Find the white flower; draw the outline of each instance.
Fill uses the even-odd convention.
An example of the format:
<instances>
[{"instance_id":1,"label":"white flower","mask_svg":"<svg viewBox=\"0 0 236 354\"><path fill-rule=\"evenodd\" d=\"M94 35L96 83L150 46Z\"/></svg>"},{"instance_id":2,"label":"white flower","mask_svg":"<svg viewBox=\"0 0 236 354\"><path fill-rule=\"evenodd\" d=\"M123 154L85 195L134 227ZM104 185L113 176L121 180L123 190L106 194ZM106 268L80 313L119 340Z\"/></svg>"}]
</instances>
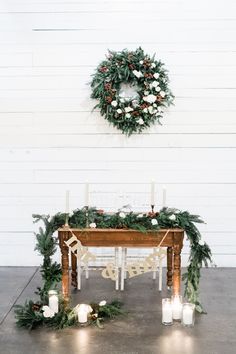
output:
<instances>
[{"instance_id":1,"label":"white flower","mask_svg":"<svg viewBox=\"0 0 236 354\"><path fill-rule=\"evenodd\" d=\"M96 228L96 223L92 222L94 223L90 223L89 226L91 228Z\"/></svg>"},{"instance_id":2,"label":"white flower","mask_svg":"<svg viewBox=\"0 0 236 354\"><path fill-rule=\"evenodd\" d=\"M117 113L120 114L122 113L122 110L121 109L117 109Z\"/></svg>"},{"instance_id":3,"label":"white flower","mask_svg":"<svg viewBox=\"0 0 236 354\"><path fill-rule=\"evenodd\" d=\"M54 311L49 308L49 306L43 306L42 308L43 312L43 316L46 318L50 318L54 317L55 314Z\"/></svg>"},{"instance_id":4,"label":"white flower","mask_svg":"<svg viewBox=\"0 0 236 354\"><path fill-rule=\"evenodd\" d=\"M100 302L99 305L100 306L105 306L107 302L104 300Z\"/></svg>"},{"instance_id":5,"label":"white flower","mask_svg":"<svg viewBox=\"0 0 236 354\"><path fill-rule=\"evenodd\" d=\"M147 96L145 96L144 95L143 100L149 103L154 103L156 100L156 96L152 94L151 94Z\"/></svg>"},{"instance_id":6,"label":"white flower","mask_svg":"<svg viewBox=\"0 0 236 354\"><path fill-rule=\"evenodd\" d=\"M133 70L133 74L138 78L139 78L143 76L142 72L135 70Z\"/></svg>"},{"instance_id":7,"label":"white flower","mask_svg":"<svg viewBox=\"0 0 236 354\"><path fill-rule=\"evenodd\" d=\"M150 85L151 87L155 87L159 86L159 82L157 81L153 81Z\"/></svg>"},{"instance_id":8,"label":"white flower","mask_svg":"<svg viewBox=\"0 0 236 354\"><path fill-rule=\"evenodd\" d=\"M157 104L154 103L153 106L156 107L157 107Z\"/></svg>"},{"instance_id":9,"label":"white flower","mask_svg":"<svg viewBox=\"0 0 236 354\"><path fill-rule=\"evenodd\" d=\"M126 216L124 212L120 212L119 215L120 218L125 218Z\"/></svg>"},{"instance_id":10,"label":"white flower","mask_svg":"<svg viewBox=\"0 0 236 354\"><path fill-rule=\"evenodd\" d=\"M132 104L134 108L138 106L138 101L137 100L133 100L132 103Z\"/></svg>"},{"instance_id":11,"label":"white flower","mask_svg":"<svg viewBox=\"0 0 236 354\"><path fill-rule=\"evenodd\" d=\"M147 96L149 93L149 91L144 91L145 96Z\"/></svg>"},{"instance_id":12,"label":"white flower","mask_svg":"<svg viewBox=\"0 0 236 354\"><path fill-rule=\"evenodd\" d=\"M158 221L156 219L153 219L152 218L151 223L153 226L158 225Z\"/></svg>"},{"instance_id":13,"label":"white flower","mask_svg":"<svg viewBox=\"0 0 236 354\"><path fill-rule=\"evenodd\" d=\"M205 242L203 240L199 240L199 245L204 246Z\"/></svg>"},{"instance_id":14,"label":"white flower","mask_svg":"<svg viewBox=\"0 0 236 354\"><path fill-rule=\"evenodd\" d=\"M144 113L148 113L148 109L146 108L144 108L143 111Z\"/></svg>"},{"instance_id":15,"label":"white flower","mask_svg":"<svg viewBox=\"0 0 236 354\"><path fill-rule=\"evenodd\" d=\"M176 220L176 216L173 214L169 216L169 218L170 220L175 221Z\"/></svg>"},{"instance_id":16,"label":"white flower","mask_svg":"<svg viewBox=\"0 0 236 354\"><path fill-rule=\"evenodd\" d=\"M141 60L138 62L142 65L143 64L143 60Z\"/></svg>"},{"instance_id":17,"label":"white flower","mask_svg":"<svg viewBox=\"0 0 236 354\"><path fill-rule=\"evenodd\" d=\"M153 75L155 79L158 79L160 75L158 74L160 73L156 73Z\"/></svg>"},{"instance_id":18,"label":"white flower","mask_svg":"<svg viewBox=\"0 0 236 354\"><path fill-rule=\"evenodd\" d=\"M151 68L155 68L156 66L155 62L154 64L153 62L151 65Z\"/></svg>"},{"instance_id":19,"label":"white flower","mask_svg":"<svg viewBox=\"0 0 236 354\"><path fill-rule=\"evenodd\" d=\"M154 107L150 106L148 108L149 113L152 114L153 112L153 108Z\"/></svg>"},{"instance_id":20,"label":"white flower","mask_svg":"<svg viewBox=\"0 0 236 354\"><path fill-rule=\"evenodd\" d=\"M121 103L124 103L125 101L124 97L123 99L122 97L120 100Z\"/></svg>"},{"instance_id":21,"label":"white flower","mask_svg":"<svg viewBox=\"0 0 236 354\"><path fill-rule=\"evenodd\" d=\"M157 109L158 109L158 111L162 113L163 111L162 107L159 106Z\"/></svg>"},{"instance_id":22,"label":"white flower","mask_svg":"<svg viewBox=\"0 0 236 354\"><path fill-rule=\"evenodd\" d=\"M118 105L117 101L112 101L111 104L114 108L115 107Z\"/></svg>"},{"instance_id":23,"label":"white flower","mask_svg":"<svg viewBox=\"0 0 236 354\"><path fill-rule=\"evenodd\" d=\"M155 86L155 91L157 92L161 91L161 89L158 85L156 88Z\"/></svg>"},{"instance_id":24,"label":"white flower","mask_svg":"<svg viewBox=\"0 0 236 354\"><path fill-rule=\"evenodd\" d=\"M143 216L143 214L139 214L138 213L137 218L142 218Z\"/></svg>"},{"instance_id":25,"label":"white flower","mask_svg":"<svg viewBox=\"0 0 236 354\"><path fill-rule=\"evenodd\" d=\"M143 125L144 123L143 119L141 118L139 118L137 122L139 123L137 124Z\"/></svg>"},{"instance_id":26,"label":"white flower","mask_svg":"<svg viewBox=\"0 0 236 354\"><path fill-rule=\"evenodd\" d=\"M128 118L132 117L131 116L131 114L130 113L126 113L125 117Z\"/></svg>"},{"instance_id":27,"label":"white flower","mask_svg":"<svg viewBox=\"0 0 236 354\"><path fill-rule=\"evenodd\" d=\"M133 111L133 108L129 106L130 107L125 107L125 112L128 112L126 113Z\"/></svg>"},{"instance_id":28,"label":"white flower","mask_svg":"<svg viewBox=\"0 0 236 354\"><path fill-rule=\"evenodd\" d=\"M160 96L164 98L166 94L164 91L160 91Z\"/></svg>"}]
</instances>

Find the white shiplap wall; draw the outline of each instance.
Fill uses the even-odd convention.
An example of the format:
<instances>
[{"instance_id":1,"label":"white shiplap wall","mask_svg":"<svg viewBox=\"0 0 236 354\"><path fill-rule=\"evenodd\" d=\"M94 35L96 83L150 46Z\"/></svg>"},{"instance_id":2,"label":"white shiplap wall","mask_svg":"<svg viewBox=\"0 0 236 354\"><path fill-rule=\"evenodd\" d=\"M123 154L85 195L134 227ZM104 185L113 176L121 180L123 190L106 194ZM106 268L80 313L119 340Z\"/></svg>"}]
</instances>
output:
<instances>
[{"instance_id":1,"label":"white shiplap wall","mask_svg":"<svg viewBox=\"0 0 236 354\"><path fill-rule=\"evenodd\" d=\"M236 204L236 138L236 102L235 98L236 82L236 5L234 0L219 1L168 0L85 1L47 0L0 0L0 211L1 219L0 242L0 265L39 265L40 259L33 251L34 243L32 213L52 213L63 210L65 189L71 189L73 208L82 206L84 201L84 182L90 181L92 204L111 210L129 202L138 210L146 210L149 204L149 181L154 178L158 185L158 207L160 207L162 185L166 185L168 193L168 204L200 214L208 223L200 227L205 240L211 245L216 263L221 266L236 266L235 208ZM93 71L108 49L119 50L125 48L134 49L140 45L151 54L155 52L165 63L170 72L171 86L176 97L175 106L170 109L163 120L163 126L156 126L142 135L127 138L111 127L96 113L90 113L94 103L89 98L90 91L87 84Z\"/></svg>"}]
</instances>

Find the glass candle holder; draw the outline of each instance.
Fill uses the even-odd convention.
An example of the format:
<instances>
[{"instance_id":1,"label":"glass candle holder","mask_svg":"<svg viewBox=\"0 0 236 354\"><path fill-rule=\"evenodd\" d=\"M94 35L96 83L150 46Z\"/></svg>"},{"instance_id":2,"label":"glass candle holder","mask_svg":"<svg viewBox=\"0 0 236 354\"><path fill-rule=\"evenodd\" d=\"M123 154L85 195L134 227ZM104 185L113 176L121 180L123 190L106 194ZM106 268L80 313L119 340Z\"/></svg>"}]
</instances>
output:
<instances>
[{"instance_id":1,"label":"glass candle holder","mask_svg":"<svg viewBox=\"0 0 236 354\"><path fill-rule=\"evenodd\" d=\"M88 320L88 314L92 312L93 311L90 305L84 304L79 304L81 305L77 305L76 309L77 307L78 322L82 324L87 322Z\"/></svg>"},{"instance_id":2,"label":"glass candle holder","mask_svg":"<svg viewBox=\"0 0 236 354\"><path fill-rule=\"evenodd\" d=\"M195 305L191 303L184 303L183 305L182 318L182 322L183 326L189 327L193 327L194 326L195 318Z\"/></svg>"},{"instance_id":3,"label":"glass candle holder","mask_svg":"<svg viewBox=\"0 0 236 354\"><path fill-rule=\"evenodd\" d=\"M167 325L172 325L173 323L172 312L172 308L171 299L167 298L163 298L165 299L162 299L162 324Z\"/></svg>"},{"instance_id":4,"label":"glass candle holder","mask_svg":"<svg viewBox=\"0 0 236 354\"><path fill-rule=\"evenodd\" d=\"M59 307L59 303L58 292L55 290L50 290L48 291L49 303L49 307L54 313L58 313Z\"/></svg>"},{"instance_id":5,"label":"glass candle holder","mask_svg":"<svg viewBox=\"0 0 236 354\"><path fill-rule=\"evenodd\" d=\"M180 295L173 295L171 298L172 308L172 312L173 320L180 321L181 321L182 315L182 296Z\"/></svg>"}]
</instances>

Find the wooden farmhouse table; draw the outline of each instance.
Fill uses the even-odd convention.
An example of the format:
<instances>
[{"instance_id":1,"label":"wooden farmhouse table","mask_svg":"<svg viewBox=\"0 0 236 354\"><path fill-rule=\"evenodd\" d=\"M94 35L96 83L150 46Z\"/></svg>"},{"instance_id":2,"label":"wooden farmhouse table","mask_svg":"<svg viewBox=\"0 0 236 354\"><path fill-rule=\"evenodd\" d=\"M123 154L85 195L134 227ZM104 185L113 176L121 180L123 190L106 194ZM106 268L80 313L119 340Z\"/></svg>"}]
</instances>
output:
<instances>
[{"instance_id":1,"label":"wooden farmhouse table","mask_svg":"<svg viewBox=\"0 0 236 354\"><path fill-rule=\"evenodd\" d=\"M62 292L65 300L69 298L69 248L65 242L69 240L73 233L83 246L88 247L101 247L150 248L156 248L162 240L161 247L167 247L167 286L172 288L173 294L180 294L181 270L181 251L183 246L184 230L180 229L162 229L158 231L149 231L145 234L135 230L115 229L72 229L66 226L65 227L58 229L59 243L61 251L62 281ZM72 280L71 284L76 287L77 283L77 259L75 254L71 252L71 260L72 270L71 275Z\"/></svg>"}]
</instances>

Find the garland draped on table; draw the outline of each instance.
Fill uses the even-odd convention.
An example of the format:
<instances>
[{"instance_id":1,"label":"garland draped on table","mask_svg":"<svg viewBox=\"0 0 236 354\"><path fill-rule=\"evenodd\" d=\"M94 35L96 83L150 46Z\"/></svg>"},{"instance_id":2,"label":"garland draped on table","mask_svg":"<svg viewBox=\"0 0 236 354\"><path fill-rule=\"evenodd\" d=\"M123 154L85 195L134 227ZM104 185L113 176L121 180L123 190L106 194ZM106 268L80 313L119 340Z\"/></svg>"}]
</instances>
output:
<instances>
[{"instance_id":1,"label":"garland draped on table","mask_svg":"<svg viewBox=\"0 0 236 354\"><path fill-rule=\"evenodd\" d=\"M164 208L159 211L161 212L140 214L132 212L122 211L112 214L108 214L95 208L83 208L75 210L71 215L64 213L58 213L51 217L48 215L33 215L34 222L43 221L44 228L40 227L36 235L37 243L35 248L43 257L43 263L40 270L43 281L42 287L38 287L36 293L40 297L40 301L34 304L31 300L22 305L16 306L15 312L18 326L23 327L33 328L43 324L44 325L61 328L76 324L76 316L74 309L70 309L64 305L62 299L60 302L60 311L52 318L44 318L43 314L41 310L43 306L48 304L48 290L56 288L61 279L61 269L60 264L52 261L52 257L55 253L57 248L58 240L54 233L65 224L66 218L71 228L86 228L88 224L90 228L133 229L145 233L149 230L153 231L157 231L163 228L181 228L185 230L188 239L190 243L190 249L189 264L186 272L182 277L185 283L185 290L184 295L188 301L195 304L197 312L205 313L199 299L199 293L200 271L203 264L207 267L209 262L212 262L211 251L208 245L201 240L201 235L195 223L204 223L198 215L192 215L187 211L182 211L172 208ZM89 323L97 323L107 317L113 317L122 313L120 302L114 302L100 308L98 304L92 306L94 316Z\"/></svg>"}]
</instances>

